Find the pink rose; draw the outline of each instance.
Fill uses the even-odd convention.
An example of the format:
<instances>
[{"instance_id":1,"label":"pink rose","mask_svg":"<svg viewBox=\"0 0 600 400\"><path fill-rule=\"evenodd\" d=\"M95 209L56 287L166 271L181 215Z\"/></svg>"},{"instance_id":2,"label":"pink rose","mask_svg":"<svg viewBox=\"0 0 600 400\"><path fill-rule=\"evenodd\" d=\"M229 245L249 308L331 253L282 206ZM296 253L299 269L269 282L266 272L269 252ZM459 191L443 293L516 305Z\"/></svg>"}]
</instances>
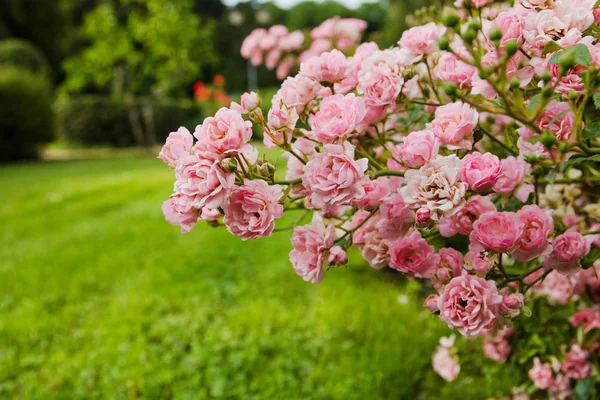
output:
<instances>
[{"instance_id":1,"label":"pink rose","mask_svg":"<svg viewBox=\"0 0 600 400\"><path fill-rule=\"evenodd\" d=\"M322 266L328 257L329 248L333 247L335 236L335 225L331 224L326 227L321 217L315 213L311 224L294 228L291 240L293 248L289 255L290 259L297 274L307 282L316 283L320 282L324 277L324 270Z\"/></svg>"},{"instance_id":2,"label":"pink rose","mask_svg":"<svg viewBox=\"0 0 600 400\"><path fill-rule=\"evenodd\" d=\"M439 256L435 254L435 248L422 238L420 232L415 230L410 233L406 236L394 242L389 246L390 262L390 267L399 271L405 274L410 278L418 277L421 278L431 278L436 270L439 262Z\"/></svg>"},{"instance_id":3,"label":"pink rose","mask_svg":"<svg viewBox=\"0 0 600 400\"><path fill-rule=\"evenodd\" d=\"M490 153L486 153L482 154L478 152L474 152L466 155L462 160L462 166L460 174L460 179L468 184L474 190L480 192L487 192L491 190L499 176L502 169L502 165L498 157Z\"/></svg>"},{"instance_id":4,"label":"pink rose","mask_svg":"<svg viewBox=\"0 0 600 400\"><path fill-rule=\"evenodd\" d=\"M175 186L175 191L183 194L191 198L192 204L199 209L206 206L213 209L221 206L227 196L229 191L233 188L235 178L233 173L225 173L221 168L218 160L212 160L204 158L199 158L198 155L189 155L180 159L175 170L176 179Z\"/></svg>"},{"instance_id":5,"label":"pink rose","mask_svg":"<svg viewBox=\"0 0 600 400\"><path fill-rule=\"evenodd\" d=\"M224 214L224 223L229 231L243 240L252 239L269 236L272 232L274 228L276 218L280 218L283 213L283 206L278 203L283 194L280 185L269 186L264 180L253 180L245 179L243 186L240 186L233 190L226 201L223 206Z\"/></svg>"},{"instance_id":6,"label":"pink rose","mask_svg":"<svg viewBox=\"0 0 600 400\"><path fill-rule=\"evenodd\" d=\"M539 358L535 356L534 361L534 366L529 370L528 374L530 378L536 387L541 390L545 390L555 383L552 374L552 370L550 364L546 363L542 364Z\"/></svg>"},{"instance_id":7,"label":"pink rose","mask_svg":"<svg viewBox=\"0 0 600 400\"><path fill-rule=\"evenodd\" d=\"M552 252L544 261L545 268L552 268L564 273L574 272L580 268L580 260L589 253L591 246L591 242L594 238L584 237L573 228L556 237L552 245Z\"/></svg>"},{"instance_id":8,"label":"pink rose","mask_svg":"<svg viewBox=\"0 0 600 400\"><path fill-rule=\"evenodd\" d=\"M438 253L440 258L439 268L446 268L452 271L452 277L461 276L464 264L463 259L463 255L458 251L454 249L450 248L441 248Z\"/></svg>"},{"instance_id":9,"label":"pink rose","mask_svg":"<svg viewBox=\"0 0 600 400\"><path fill-rule=\"evenodd\" d=\"M432 312L437 312L439 311L438 306L438 300L439 296L435 294L430 294L426 299L423 306Z\"/></svg>"},{"instance_id":10,"label":"pink rose","mask_svg":"<svg viewBox=\"0 0 600 400\"><path fill-rule=\"evenodd\" d=\"M466 275L453 278L446 286L439 299L440 319L451 328L456 328L462 334L466 336L477 336L487 333L495 327L498 320L498 307L502 302L502 297L498 292L495 282L483 279L473 275Z\"/></svg>"},{"instance_id":11,"label":"pink rose","mask_svg":"<svg viewBox=\"0 0 600 400\"><path fill-rule=\"evenodd\" d=\"M558 373L555 378L553 383L548 390L548 395L551 400L565 400L571 398L573 391L569 377L563 374Z\"/></svg>"},{"instance_id":12,"label":"pink rose","mask_svg":"<svg viewBox=\"0 0 600 400\"><path fill-rule=\"evenodd\" d=\"M488 273L494 265L496 261L496 257L492 256L488 256L487 252L482 252L479 250L470 250L465 254L464 259L465 265L465 269L469 271L473 271L474 270L477 274L484 275Z\"/></svg>"},{"instance_id":13,"label":"pink rose","mask_svg":"<svg viewBox=\"0 0 600 400\"><path fill-rule=\"evenodd\" d=\"M312 128L309 136L313 139L325 143L332 143L338 140L342 140L354 132L357 127L362 121L366 114L366 110L363 98L353 94L343 95L340 94L327 97L322 101L318 112L309 118L309 122Z\"/></svg>"},{"instance_id":14,"label":"pink rose","mask_svg":"<svg viewBox=\"0 0 600 400\"><path fill-rule=\"evenodd\" d=\"M404 31L398 45L406 48L412 53L416 55L422 55L434 52L434 51L438 50L437 41L445 32L445 27L439 27L434 23L432 22L421 26L417 26Z\"/></svg>"},{"instance_id":15,"label":"pink rose","mask_svg":"<svg viewBox=\"0 0 600 400\"><path fill-rule=\"evenodd\" d=\"M552 100L544 109L540 116L536 121L536 123L540 129L548 131L555 135L558 140L567 141L571 138L573 131L573 127L575 120L575 116L568 102L559 102Z\"/></svg>"},{"instance_id":16,"label":"pink rose","mask_svg":"<svg viewBox=\"0 0 600 400\"><path fill-rule=\"evenodd\" d=\"M418 170L411 169L405 172L405 185L400 190L405 202L412 208L418 209L424 207L429 208L432 212L432 219L437 220L442 216L450 216L462 207L465 201L464 197L467 189L467 184L460 181L458 176L460 171L461 161L454 155L443 157L438 157L428 162Z\"/></svg>"},{"instance_id":17,"label":"pink rose","mask_svg":"<svg viewBox=\"0 0 600 400\"><path fill-rule=\"evenodd\" d=\"M572 326L577 326L581 325L583 328L583 332L586 334L595 329L600 329L600 305L596 305L581 309L574 314L569 320Z\"/></svg>"},{"instance_id":18,"label":"pink rose","mask_svg":"<svg viewBox=\"0 0 600 400\"><path fill-rule=\"evenodd\" d=\"M305 39L303 31L297 30L282 37L279 42L279 45L282 50L288 52L301 49Z\"/></svg>"},{"instance_id":19,"label":"pink rose","mask_svg":"<svg viewBox=\"0 0 600 400\"><path fill-rule=\"evenodd\" d=\"M246 114L251 112L257 110L261 103L260 97L254 92L246 93L242 94L240 104L232 102L230 108L241 113L242 114Z\"/></svg>"},{"instance_id":20,"label":"pink rose","mask_svg":"<svg viewBox=\"0 0 600 400\"><path fill-rule=\"evenodd\" d=\"M519 201L526 202L530 194L534 189L533 185L523 182L525 176L529 173L531 166L521 157L517 158L510 156L502 160L502 169L498 178L493 187L494 191L501 194L505 194L514 193L514 195Z\"/></svg>"},{"instance_id":21,"label":"pink rose","mask_svg":"<svg viewBox=\"0 0 600 400\"><path fill-rule=\"evenodd\" d=\"M180 193L175 193L170 196L170 198L163 203L162 208L166 221L172 225L181 227L181 233L187 233L194 227L199 218L199 210L193 207L193 198Z\"/></svg>"},{"instance_id":22,"label":"pink rose","mask_svg":"<svg viewBox=\"0 0 600 400\"><path fill-rule=\"evenodd\" d=\"M474 196L467 200L466 205L449 218L441 218L439 226L440 234L445 237L450 237L458 233L464 235L469 235L473 229L473 224L479 217L481 215L487 212L496 211L496 208L488 197Z\"/></svg>"},{"instance_id":23,"label":"pink rose","mask_svg":"<svg viewBox=\"0 0 600 400\"><path fill-rule=\"evenodd\" d=\"M175 132L171 132L160 152L158 158L167 164L172 168L175 168L177 161L181 158L189 155L193 144L193 137L185 127L181 127Z\"/></svg>"},{"instance_id":24,"label":"pink rose","mask_svg":"<svg viewBox=\"0 0 600 400\"><path fill-rule=\"evenodd\" d=\"M517 248L510 254L517 260L523 262L527 262L541 255L547 255L551 250L549 239L554 230L554 225L551 213L543 210L536 205L527 205L518 211L517 215L524 225L524 231L517 244Z\"/></svg>"},{"instance_id":25,"label":"pink rose","mask_svg":"<svg viewBox=\"0 0 600 400\"><path fill-rule=\"evenodd\" d=\"M392 185L389 179L384 177L369 181L365 181L360 183L364 190L365 194L362 198L353 200L352 205L360 209L367 210L371 210L380 205L384 198L388 197L392 191Z\"/></svg>"},{"instance_id":26,"label":"pink rose","mask_svg":"<svg viewBox=\"0 0 600 400\"><path fill-rule=\"evenodd\" d=\"M426 227L430 225L432 221L431 214L431 210L425 207L421 207L423 208L418 209L416 213L415 214L415 221L418 226L422 227Z\"/></svg>"},{"instance_id":27,"label":"pink rose","mask_svg":"<svg viewBox=\"0 0 600 400\"><path fill-rule=\"evenodd\" d=\"M522 34L525 23L524 17L514 10L502 12L493 20L494 24L503 34L500 40L500 47L504 48L507 42L515 38L520 46L523 42L523 38Z\"/></svg>"},{"instance_id":28,"label":"pink rose","mask_svg":"<svg viewBox=\"0 0 600 400\"><path fill-rule=\"evenodd\" d=\"M222 108L217 111L214 117L207 117L202 124L196 127L194 135L198 140L196 145L199 150L213 152L220 155L225 154L230 155L234 155L252 138L252 123L249 121L244 121L240 113L234 110L226 108Z\"/></svg>"},{"instance_id":29,"label":"pink rose","mask_svg":"<svg viewBox=\"0 0 600 400\"><path fill-rule=\"evenodd\" d=\"M500 363L505 363L511 351L511 348L506 337L502 335L497 335L495 336L486 338L483 344L483 351L485 356L494 361Z\"/></svg>"},{"instance_id":30,"label":"pink rose","mask_svg":"<svg viewBox=\"0 0 600 400\"><path fill-rule=\"evenodd\" d=\"M440 344L436 349L432 358L432 363L434 371L447 382L454 381L460 371L460 367L456 355L456 351L453 347L453 336L449 343ZM446 338L442 338L439 342L443 342Z\"/></svg>"},{"instance_id":31,"label":"pink rose","mask_svg":"<svg viewBox=\"0 0 600 400\"><path fill-rule=\"evenodd\" d=\"M504 294L502 303L499 308L499 313L503 316L507 318L516 318L519 314L524 302L524 297L522 293L514 293L508 295Z\"/></svg>"},{"instance_id":32,"label":"pink rose","mask_svg":"<svg viewBox=\"0 0 600 400\"><path fill-rule=\"evenodd\" d=\"M473 251L479 251L479 246L486 250L501 253L509 252L514 250L524 231L524 224L515 213L509 212L489 212L480 216L478 220L473 225L473 230L470 234L471 246L473 246Z\"/></svg>"},{"instance_id":33,"label":"pink rose","mask_svg":"<svg viewBox=\"0 0 600 400\"><path fill-rule=\"evenodd\" d=\"M444 52L438 61L437 65L433 70L433 75L442 81L454 83L460 90L470 90L472 86L472 81L474 77L477 77L477 68L459 60L453 53Z\"/></svg>"},{"instance_id":34,"label":"pink rose","mask_svg":"<svg viewBox=\"0 0 600 400\"><path fill-rule=\"evenodd\" d=\"M565 355L565 359L562 365L562 369L568 377L579 381L588 377L592 371L592 364L587 359L589 353L585 351L577 344L573 344L570 351Z\"/></svg>"},{"instance_id":35,"label":"pink rose","mask_svg":"<svg viewBox=\"0 0 600 400\"><path fill-rule=\"evenodd\" d=\"M347 69L348 62L344 54L337 50L333 50L330 52L325 52L318 56L309 59L300 65L300 74L318 82L340 82L345 77Z\"/></svg>"},{"instance_id":36,"label":"pink rose","mask_svg":"<svg viewBox=\"0 0 600 400\"><path fill-rule=\"evenodd\" d=\"M404 201L402 195L395 193L384 199L380 209L381 219L378 224L378 228L383 239L390 243L399 238L404 236L414 224L414 215L407 204Z\"/></svg>"},{"instance_id":37,"label":"pink rose","mask_svg":"<svg viewBox=\"0 0 600 400\"><path fill-rule=\"evenodd\" d=\"M356 245L361 252L364 259L368 262L370 266L376 269L380 269L386 266L389 261L388 247L382 237L377 226L381 219L380 214L374 214L366 223L356 230L352 236L352 243ZM354 216L352 221L351 228L358 226L370 213L366 211L359 210Z\"/></svg>"},{"instance_id":38,"label":"pink rose","mask_svg":"<svg viewBox=\"0 0 600 400\"><path fill-rule=\"evenodd\" d=\"M392 154L397 160L401 161L409 167L412 168L419 168L438 155L440 143L439 142L431 131L427 130L420 131L414 131L404 138L403 143L392 149Z\"/></svg>"},{"instance_id":39,"label":"pink rose","mask_svg":"<svg viewBox=\"0 0 600 400\"><path fill-rule=\"evenodd\" d=\"M468 105L459 101L457 102L448 104L437 108L435 114L435 119L430 123L430 128L436 137L451 150L462 149L471 150L474 130L478 122L479 113Z\"/></svg>"},{"instance_id":40,"label":"pink rose","mask_svg":"<svg viewBox=\"0 0 600 400\"><path fill-rule=\"evenodd\" d=\"M578 293L580 284L579 279L575 274L564 275L557 271L553 271L546 276L546 277L535 289L536 293L547 297L550 304L561 304L562 305L566 304Z\"/></svg>"},{"instance_id":41,"label":"pink rose","mask_svg":"<svg viewBox=\"0 0 600 400\"><path fill-rule=\"evenodd\" d=\"M297 114L300 115L311 110L314 105L314 101L319 95L323 87L316 81L301 75L296 76L285 79L276 95L279 100L285 104L288 109L293 108L295 109Z\"/></svg>"},{"instance_id":42,"label":"pink rose","mask_svg":"<svg viewBox=\"0 0 600 400\"><path fill-rule=\"evenodd\" d=\"M349 143L345 141L342 145L330 144L324 146L324 152L316 154L305 166L302 182L308 193L308 200L312 206L327 211L335 206L349 204L355 199L359 199L365 195L364 190L360 183L366 178L364 174L368 165L368 159L354 160L354 147Z\"/></svg>"}]
</instances>

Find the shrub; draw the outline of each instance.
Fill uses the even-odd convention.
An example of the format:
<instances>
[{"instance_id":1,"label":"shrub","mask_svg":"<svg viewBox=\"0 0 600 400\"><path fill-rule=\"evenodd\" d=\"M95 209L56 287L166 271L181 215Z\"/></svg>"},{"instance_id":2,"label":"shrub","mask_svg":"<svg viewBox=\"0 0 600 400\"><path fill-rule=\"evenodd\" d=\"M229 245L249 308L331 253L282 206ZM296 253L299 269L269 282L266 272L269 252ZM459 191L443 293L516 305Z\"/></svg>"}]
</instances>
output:
<instances>
[{"instance_id":1,"label":"shrub","mask_svg":"<svg viewBox=\"0 0 600 400\"><path fill-rule=\"evenodd\" d=\"M137 142L132 130L128 106L124 101L104 96L78 96L57 103L57 111L62 135L67 141L84 145L105 145L121 147L135 145ZM199 115L199 108L190 101L168 100L153 104L153 115L156 140L164 140L171 131L175 130L182 124L186 125ZM141 125L144 129L143 106L142 102L136 102L135 107Z\"/></svg>"},{"instance_id":2,"label":"shrub","mask_svg":"<svg viewBox=\"0 0 600 400\"><path fill-rule=\"evenodd\" d=\"M25 69L35 73L47 73L49 69L48 63L43 53L36 47L27 41L18 39L9 39L0 41L0 66L12 66Z\"/></svg>"},{"instance_id":3,"label":"shrub","mask_svg":"<svg viewBox=\"0 0 600 400\"><path fill-rule=\"evenodd\" d=\"M54 131L51 94L49 82L42 76L36 76L26 71L12 67L1 67L0 72L0 161L11 161L37 157L38 145L52 140Z\"/></svg>"}]
</instances>

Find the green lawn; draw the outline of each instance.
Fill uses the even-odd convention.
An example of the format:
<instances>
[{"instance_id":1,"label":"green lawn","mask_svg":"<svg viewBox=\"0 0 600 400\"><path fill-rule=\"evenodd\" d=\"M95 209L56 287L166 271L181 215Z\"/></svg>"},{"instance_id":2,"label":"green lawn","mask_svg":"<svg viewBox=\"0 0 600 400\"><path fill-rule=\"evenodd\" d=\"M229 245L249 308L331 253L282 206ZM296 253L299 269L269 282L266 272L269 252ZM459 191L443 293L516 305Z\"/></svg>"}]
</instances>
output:
<instances>
[{"instance_id":1,"label":"green lawn","mask_svg":"<svg viewBox=\"0 0 600 400\"><path fill-rule=\"evenodd\" d=\"M466 380L446 385L430 369L431 354L439 335L449 330L421 307L422 300L393 273L373 270L354 256L348 269L330 271L320 285L310 285L296 276L287 258L289 233L280 233L273 238L243 243L223 229L214 229L202 224L185 236L164 221L159 205L171 192L173 175L161 162L149 157L133 156L109 159L39 163L0 167L0 343L0 398L76 399L81 398L128 398L375 399L450 397L478 398L498 387L497 378L480 383ZM399 301L401 294L408 297L406 305Z\"/></svg>"}]
</instances>

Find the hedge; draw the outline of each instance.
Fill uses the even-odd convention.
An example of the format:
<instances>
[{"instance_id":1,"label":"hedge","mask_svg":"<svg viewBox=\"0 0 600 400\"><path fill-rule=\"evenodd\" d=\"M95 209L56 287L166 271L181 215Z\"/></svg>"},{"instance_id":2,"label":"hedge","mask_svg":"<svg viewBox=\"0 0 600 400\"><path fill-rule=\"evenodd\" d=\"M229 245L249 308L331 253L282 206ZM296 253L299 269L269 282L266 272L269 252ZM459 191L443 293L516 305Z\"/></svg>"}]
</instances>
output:
<instances>
[{"instance_id":1,"label":"hedge","mask_svg":"<svg viewBox=\"0 0 600 400\"><path fill-rule=\"evenodd\" d=\"M21 68L34 73L48 73L50 68L48 63L43 53L36 47L28 41L17 39L9 39L0 41L0 66L5 67L13 66L11 67Z\"/></svg>"}]
</instances>

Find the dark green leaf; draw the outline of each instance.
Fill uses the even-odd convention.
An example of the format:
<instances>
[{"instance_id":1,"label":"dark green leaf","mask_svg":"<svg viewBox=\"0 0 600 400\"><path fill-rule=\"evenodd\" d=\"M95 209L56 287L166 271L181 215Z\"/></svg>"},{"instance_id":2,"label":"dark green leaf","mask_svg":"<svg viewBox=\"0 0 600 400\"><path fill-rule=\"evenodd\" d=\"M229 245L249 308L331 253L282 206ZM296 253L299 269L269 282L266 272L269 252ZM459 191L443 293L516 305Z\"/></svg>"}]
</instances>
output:
<instances>
[{"instance_id":1,"label":"dark green leaf","mask_svg":"<svg viewBox=\"0 0 600 400\"><path fill-rule=\"evenodd\" d=\"M583 137L587 139L591 139L593 138L600 137L600 122L595 122L593 123L588 125L584 128L583 133Z\"/></svg>"},{"instance_id":2,"label":"dark green leaf","mask_svg":"<svg viewBox=\"0 0 600 400\"><path fill-rule=\"evenodd\" d=\"M588 157L572 157L561 165L560 170L561 172L566 171L567 167L585 162L600 162L600 154L598 154Z\"/></svg>"},{"instance_id":3,"label":"dark green leaf","mask_svg":"<svg viewBox=\"0 0 600 400\"><path fill-rule=\"evenodd\" d=\"M594 105L596 109L600 109L600 93L595 93L593 97Z\"/></svg>"},{"instance_id":4,"label":"dark green leaf","mask_svg":"<svg viewBox=\"0 0 600 400\"><path fill-rule=\"evenodd\" d=\"M586 269L592 266L600 257L600 247L594 247L581 261L581 265L583 269Z\"/></svg>"},{"instance_id":5,"label":"dark green leaf","mask_svg":"<svg viewBox=\"0 0 600 400\"><path fill-rule=\"evenodd\" d=\"M482 130L480 129L478 129L474 131L473 140L474 144L478 142L482 139L484 135Z\"/></svg>"},{"instance_id":6,"label":"dark green leaf","mask_svg":"<svg viewBox=\"0 0 600 400\"><path fill-rule=\"evenodd\" d=\"M555 52L563 49L563 47L553 41L549 41L544 47L543 50L542 55L546 55L546 54Z\"/></svg>"},{"instance_id":7,"label":"dark green leaf","mask_svg":"<svg viewBox=\"0 0 600 400\"><path fill-rule=\"evenodd\" d=\"M560 233L561 233L565 232L568 228L561 218L555 215L553 218L554 224L554 229Z\"/></svg>"},{"instance_id":8,"label":"dark green leaf","mask_svg":"<svg viewBox=\"0 0 600 400\"><path fill-rule=\"evenodd\" d=\"M591 398L591 393L590 393L592 386L592 378L589 377L577 383L574 390L573 396L573 400L587 400Z\"/></svg>"},{"instance_id":9,"label":"dark green leaf","mask_svg":"<svg viewBox=\"0 0 600 400\"><path fill-rule=\"evenodd\" d=\"M538 108L541 103L541 96L538 94L531 98L529 103L527 107L530 111L534 111Z\"/></svg>"},{"instance_id":10,"label":"dark green leaf","mask_svg":"<svg viewBox=\"0 0 600 400\"><path fill-rule=\"evenodd\" d=\"M343 246L349 243L348 239L346 238L339 240L333 244L335 245L333 246Z\"/></svg>"}]
</instances>

